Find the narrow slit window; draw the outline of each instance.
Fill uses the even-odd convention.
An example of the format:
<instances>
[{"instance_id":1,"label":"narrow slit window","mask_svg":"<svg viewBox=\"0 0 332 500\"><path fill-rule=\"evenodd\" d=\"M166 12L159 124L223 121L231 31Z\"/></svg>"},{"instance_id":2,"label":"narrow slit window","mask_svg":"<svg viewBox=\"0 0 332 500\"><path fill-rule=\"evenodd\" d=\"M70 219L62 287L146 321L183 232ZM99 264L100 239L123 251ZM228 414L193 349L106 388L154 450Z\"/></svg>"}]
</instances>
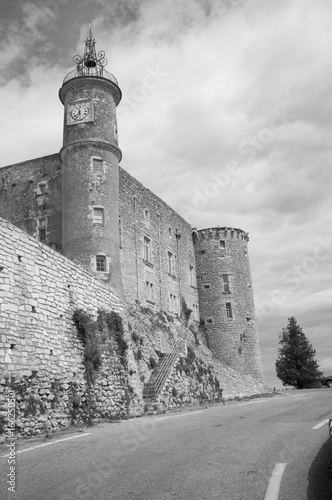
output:
<instances>
[{"instance_id":1,"label":"narrow slit window","mask_svg":"<svg viewBox=\"0 0 332 500\"><path fill-rule=\"evenodd\" d=\"M143 249L144 253L143 256L144 260L151 263L151 241L148 237L144 237L144 245Z\"/></svg>"},{"instance_id":2,"label":"narrow slit window","mask_svg":"<svg viewBox=\"0 0 332 500\"><path fill-rule=\"evenodd\" d=\"M175 257L173 253L169 252L168 253L168 273L172 275L175 275Z\"/></svg>"},{"instance_id":3,"label":"narrow slit window","mask_svg":"<svg viewBox=\"0 0 332 500\"><path fill-rule=\"evenodd\" d=\"M143 216L144 214L144 220L145 226L148 230L150 226L150 211L148 209L144 209Z\"/></svg>"},{"instance_id":4,"label":"narrow slit window","mask_svg":"<svg viewBox=\"0 0 332 500\"><path fill-rule=\"evenodd\" d=\"M119 248L122 249L122 221L120 216L119 219Z\"/></svg>"},{"instance_id":5,"label":"narrow slit window","mask_svg":"<svg viewBox=\"0 0 332 500\"><path fill-rule=\"evenodd\" d=\"M176 295L175 295L171 293L170 296L170 310L175 313L176 313L178 309L177 308L177 299Z\"/></svg>"},{"instance_id":6,"label":"narrow slit window","mask_svg":"<svg viewBox=\"0 0 332 500\"><path fill-rule=\"evenodd\" d=\"M194 266L191 266L190 264L189 269L189 276L190 284L191 286L195 286L195 277Z\"/></svg>"},{"instance_id":7,"label":"narrow slit window","mask_svg":"<svg viewBox=\"0 0 332 500\"><path fill-rule=\"evenodd\" d=\"M149 282L146 282L146 299L150 301L153 301L154 296L153 295L153 284Z\"/></svg>"}]
</instances>

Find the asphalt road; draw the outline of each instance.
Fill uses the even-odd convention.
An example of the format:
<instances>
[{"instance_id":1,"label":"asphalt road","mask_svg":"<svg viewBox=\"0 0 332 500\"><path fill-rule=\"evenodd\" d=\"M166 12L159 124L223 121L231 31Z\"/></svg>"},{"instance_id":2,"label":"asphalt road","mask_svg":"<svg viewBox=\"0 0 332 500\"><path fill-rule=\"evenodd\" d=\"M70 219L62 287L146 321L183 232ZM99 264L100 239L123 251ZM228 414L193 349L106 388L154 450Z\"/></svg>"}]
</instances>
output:
<instances>
[{"instance_id":1,"label":"asphalt road","mask_svg":"<svg viewBox=\"0 0 332 500\"><path fill-rule=\"evenodd\" d=\"M34 500L243 500L332 500L332 485L331 452L326 421L332 406L332 389L295 391L288 395L195 409L181 412L142 418L115 424L105 424L85 429L82 433L62 434L47 439L20 442L16 450L16 494L7 490L6 475L9 471L8 457L1 450L1 499Z\"/></svg>"}]
</instances>

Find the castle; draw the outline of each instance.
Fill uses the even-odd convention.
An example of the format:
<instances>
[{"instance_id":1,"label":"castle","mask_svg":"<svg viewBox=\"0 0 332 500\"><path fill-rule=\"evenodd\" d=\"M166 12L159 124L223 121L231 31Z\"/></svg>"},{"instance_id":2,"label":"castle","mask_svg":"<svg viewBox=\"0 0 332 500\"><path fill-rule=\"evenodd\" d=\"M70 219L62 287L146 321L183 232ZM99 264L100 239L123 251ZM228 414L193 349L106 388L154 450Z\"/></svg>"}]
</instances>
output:
<instances>
[{"instance_id":1,"label":"castle","mask_svg":"<svg viewBox=\"0 0 332 500\"><path fill-rule=\"evenodd\" d=\"M65 77L58 95L64 107L64 124L63 145L59 153L4 167L0 169L0 239L7 242L10 249L13 241L9 235L15 233L16 242L26 233L25 249L33 249L33 239L37 240L39 256L52 274L52 266L63 267L62 282L70 271L85 279L95 278L89 290L90 300L96 307L104 304L109 292L126 304L141 304L156 312L161 310L176 316L184 306L190 309L195 320L205 324L210 349L215 357L229 366L263 381L248 252L248 234L238 228L218 227L196 230L168 205L119 166L122 154L118 144L116 108L121 100L121 91L116 78L105 69L106 59L103 51L96 53L95 42L90 29L83 57L75 56L76 69ZM34 292L38 285L36 280L34 287L27 289L25 298L14 303L15 311L32 312L37 313L40 304L34 300ZM24 290L23 278L18 278L18 271L12 270L14 278L4 278L4 287L14 285L20 279ZM34 268L27 264L22 272L31 276L37 269L37 260ZM12 259L12 266L23 265L19 253ZM0 323L0 331L9 334L8 326ZM67 284L71 294L76 293L73 285ZM18 330L18 323L13 320L11 328ZM62 312L56 321L61 323L63 316ZM61 260L57 260L56 253L62 254ZM11 309L2 305L3 312ZM30 299L29 306L23 305Z\"/></svg>"}]
</instances>

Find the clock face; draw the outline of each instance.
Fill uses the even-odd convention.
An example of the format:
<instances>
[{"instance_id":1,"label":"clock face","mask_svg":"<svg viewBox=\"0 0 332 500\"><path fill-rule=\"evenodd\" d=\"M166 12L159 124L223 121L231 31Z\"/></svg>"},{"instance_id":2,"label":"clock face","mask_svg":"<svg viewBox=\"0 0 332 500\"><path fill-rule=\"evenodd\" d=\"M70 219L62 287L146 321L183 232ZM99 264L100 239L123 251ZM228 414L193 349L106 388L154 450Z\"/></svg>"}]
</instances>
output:
<instances>
[{"instance_id":1,"label":"clock face","mask_svg":"<svg viewBox=\"0 0 332 500\"><path fill-rule=\"evenodd\" d=\"M78 125L82 124L86 122L94 122L94 105L93 100L80 100L82 101L70 102L68 104L66 118L66 122L68 126L74 125Z\"/></svg>"},{"instance_id":2,"label":"clock face","mask_svg":"<svg viewBox=\"0 0 332 500\"><path fill-rule=\"evenodd\" d=\"M84 104L80 104L82 105L75 105L72 110L71 113L71 117L76 121L80 121L85 119L89 113L89 108Z\"/></svg>"}]
</instances>

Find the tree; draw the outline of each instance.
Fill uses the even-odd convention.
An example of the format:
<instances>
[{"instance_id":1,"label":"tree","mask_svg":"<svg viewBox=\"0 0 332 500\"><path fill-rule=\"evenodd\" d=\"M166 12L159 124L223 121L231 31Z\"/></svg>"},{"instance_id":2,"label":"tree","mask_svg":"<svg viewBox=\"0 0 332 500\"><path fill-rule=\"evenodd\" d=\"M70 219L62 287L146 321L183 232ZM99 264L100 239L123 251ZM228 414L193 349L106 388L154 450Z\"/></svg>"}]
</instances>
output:
<instances>
[{"instance_id":1,"label":"tree","mask_svg":"<svg viewBox=\"0 0 332 500\"><path fill-rule=\"evenodd\" d=\"M287 327L283 329L279 336L279 343L282 347L278 349L278 358L275 365L277 377L282 381L283 385L291 385L299 389L314 387L323 374L318 370L319 365L315 358L316 352L308 340L294 317L289 318Z\"/></svg>"}]
</instances>

